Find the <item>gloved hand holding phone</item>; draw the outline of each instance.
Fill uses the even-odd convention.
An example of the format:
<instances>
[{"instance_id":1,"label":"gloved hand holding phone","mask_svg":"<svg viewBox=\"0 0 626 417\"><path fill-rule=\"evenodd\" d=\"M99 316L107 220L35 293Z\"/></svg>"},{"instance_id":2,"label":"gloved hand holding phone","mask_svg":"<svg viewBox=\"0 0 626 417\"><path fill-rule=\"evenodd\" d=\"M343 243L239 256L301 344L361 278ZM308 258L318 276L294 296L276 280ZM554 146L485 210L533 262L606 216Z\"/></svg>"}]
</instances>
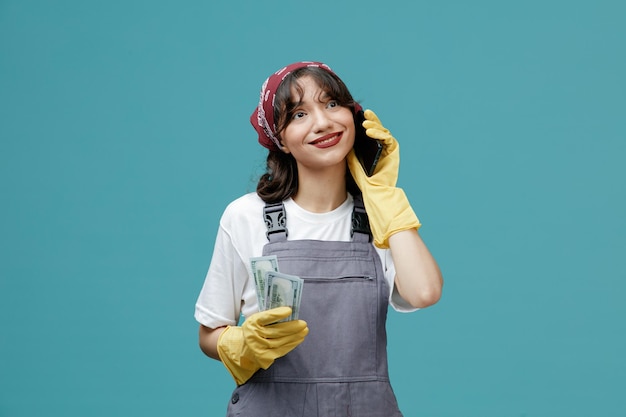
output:
<instances>
[{"instance_id":1,"label":"gloved hand holding phone","mask_svg":"<svg viewBox=\"0 0 626 417\"><path fill-rule=\"evenodd\" d=\"M401 231L411 229L418 229L421 225L408 200L403 190L396 187L399 169L399 146L397 141L382 124L374 112L366 109L364 113L365 119L362 124L368 137L382 142L384 146L374 173L370 177L366 174L353 150L349 154L347 160L352 175L363 194L363 199L368 216L375 245L380 248L389 248L389 236Z\"/></svg>"},{"instance_id":2,"label":"gloved hand holding phone","mask_svg":"<svg viewBox=\"0 0 626 417\"><path fill-rule=\"evenodd\" d=\"M291 315L291 307L279 307L269 310L263 311L250 315L241 326L228 326L218 338L217 349L220 359L231 374L238 386L244 383L260 368L267 369L278 358L287 354L302 342L308 333L307 323L302 320L297 320L279 323L277 322Z\"/></svg>"}]
</instances>

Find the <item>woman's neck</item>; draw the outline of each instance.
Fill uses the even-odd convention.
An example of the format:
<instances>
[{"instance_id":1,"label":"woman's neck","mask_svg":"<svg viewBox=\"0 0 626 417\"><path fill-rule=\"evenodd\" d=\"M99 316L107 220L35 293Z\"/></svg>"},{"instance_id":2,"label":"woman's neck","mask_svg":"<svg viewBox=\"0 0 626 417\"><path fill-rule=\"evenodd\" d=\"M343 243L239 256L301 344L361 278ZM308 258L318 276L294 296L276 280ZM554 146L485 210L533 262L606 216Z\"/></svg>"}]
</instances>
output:
<instances>
[{"instance_id":1,"label":"woman's neck","mask_svg":"<svg viewBox=\"0 0 626 417\"><path fill-rule=\"evenodd\" d=\"M331 211L335 209L345 202L347 195L345 176L345 169L333 172L319 172L314 175L299 172L298 185L298 191L292 198L299 206L308 211L316 213L322 213Z\"/></svg>"}]
</instances>

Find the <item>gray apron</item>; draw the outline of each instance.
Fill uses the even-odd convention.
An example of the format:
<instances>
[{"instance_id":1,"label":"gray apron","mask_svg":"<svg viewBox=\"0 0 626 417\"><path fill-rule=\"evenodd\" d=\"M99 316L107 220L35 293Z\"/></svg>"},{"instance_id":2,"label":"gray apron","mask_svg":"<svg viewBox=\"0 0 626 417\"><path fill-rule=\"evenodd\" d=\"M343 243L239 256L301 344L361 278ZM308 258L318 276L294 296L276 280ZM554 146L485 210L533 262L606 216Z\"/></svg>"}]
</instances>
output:
<instances>
[{"instance_id":1,"label":"gray apron","mask_svg":"<svg viewBox=\"0 0 626 417\"><path fill-rule=\"evenodd\" d=\"M386 347L386 319L388 306L389 288L383 272L379 256L371 243L367 218L361 200L356 197L353 215L353 238L351 242L305 240L287 241L286 217L283 203L266 206L264 212L269 243L264 246L263 255L277 255L280 272L301 276L304 282L299 318L306 321L310 331L304 342L285 356L276 360L267 370L259 370L249 381L235 389L228 407L228 416L274 417L402 417L389 382Z\"/></svg>"}]
</instances>

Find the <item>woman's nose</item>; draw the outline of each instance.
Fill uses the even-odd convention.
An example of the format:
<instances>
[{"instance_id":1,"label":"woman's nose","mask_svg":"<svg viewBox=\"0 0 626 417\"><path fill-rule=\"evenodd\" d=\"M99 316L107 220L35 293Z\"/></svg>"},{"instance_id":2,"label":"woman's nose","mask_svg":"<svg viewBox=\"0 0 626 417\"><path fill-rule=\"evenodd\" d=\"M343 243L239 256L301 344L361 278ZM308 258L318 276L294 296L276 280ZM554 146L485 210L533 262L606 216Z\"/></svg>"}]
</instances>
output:
<instances>
[{"instance_id":1,"label":"woman's nose","mask_svg":"<svg viewBox=\"0 0 626 417\"><path fill-rule=\"evenodd\" d=\"M323 131L327 129L332 126L332 120L328 116L323 110L316 110L313 115L314 121L313 127L314 131Z\"/></svg>"}]
</instances>

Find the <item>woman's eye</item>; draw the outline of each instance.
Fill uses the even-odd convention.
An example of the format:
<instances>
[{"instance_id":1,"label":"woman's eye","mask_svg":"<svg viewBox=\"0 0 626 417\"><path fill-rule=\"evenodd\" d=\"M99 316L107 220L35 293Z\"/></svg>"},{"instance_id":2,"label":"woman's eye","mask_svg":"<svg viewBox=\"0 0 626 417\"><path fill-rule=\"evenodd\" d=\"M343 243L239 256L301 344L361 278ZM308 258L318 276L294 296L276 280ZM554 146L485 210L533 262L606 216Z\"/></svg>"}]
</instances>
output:
<instances>
[{"instance_id":1,"label":"woman's eye","mask_svg":"<svg viewBox=\"0 0 626 417\"><path fill-rule=\"evenodd\" d=\"M293 115L292 119L296 120L301 118L304 117L305 113L303 112L295 112Z\"/></svg>"},{"instance_id":2,"label":"woman's eye","mask_svg":"<svg viewBox=\"0 0 626 417\"><path fill-rule=\"evenodd\" d=\"M328 102L327 107L329 108L333 108L339 106L339 105L336 100L332 100Z\"/></svg>"}]
</instances>

